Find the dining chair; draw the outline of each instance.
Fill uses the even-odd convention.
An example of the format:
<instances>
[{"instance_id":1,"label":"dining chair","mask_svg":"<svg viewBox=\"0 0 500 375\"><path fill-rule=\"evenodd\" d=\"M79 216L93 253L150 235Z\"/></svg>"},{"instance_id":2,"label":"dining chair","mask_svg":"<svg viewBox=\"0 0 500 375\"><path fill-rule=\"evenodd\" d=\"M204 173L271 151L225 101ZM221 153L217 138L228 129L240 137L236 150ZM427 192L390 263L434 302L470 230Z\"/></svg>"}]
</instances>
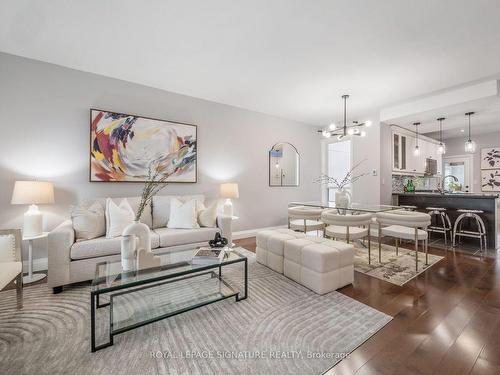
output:
<instances>
[{"instance_id":1,"label":"dining chair","mask_svg":"<svg viewBox=\"0 0 500 375\"><path fill-rule=\"evenodd\" d=\"M381 262L381 236L394 237L396 240L396 255L398 255L398 244L399 240L415 240L415 261L416 271L418 271L418 241L423 241L423 243L425 254L425 264L428 265L428 235L427 228L431 223L431 219L430 214L410 211L396 210L398 211L384 212L380 212L376 214L376 218L378 225L378 231L379 235L378 239L379 255L379 262Z\"/></svg>"},{"instance_id":2,"label":"dining chair","mask_svg":"<svg viewBox=\"0 0 500 375\"><path fill-rule=\"evenodd\" d=\"M300 231L305 233L316 230L318 235L318 230L323 230L324 224L320 220L321 214L324 209L316 207L300 206L292 206L288 208L288 228L296 231Z\"/></svg>"},{"instance_id":3,"label":"dining chair","mask_svg":"<svg viewBox=\"0 0 500 375\"><path fill-rule=\"evenodd\" d=\"M354 215L350 214L346 215L339 214L337 209L333 210L325 210L321 215L321 221L325 224L324 237L345 240L348 244L351 240L368 239L368 261L371 265L371 250L370 227L372 220L372 213L363 213Z\"/></svg>"}]
</instances>

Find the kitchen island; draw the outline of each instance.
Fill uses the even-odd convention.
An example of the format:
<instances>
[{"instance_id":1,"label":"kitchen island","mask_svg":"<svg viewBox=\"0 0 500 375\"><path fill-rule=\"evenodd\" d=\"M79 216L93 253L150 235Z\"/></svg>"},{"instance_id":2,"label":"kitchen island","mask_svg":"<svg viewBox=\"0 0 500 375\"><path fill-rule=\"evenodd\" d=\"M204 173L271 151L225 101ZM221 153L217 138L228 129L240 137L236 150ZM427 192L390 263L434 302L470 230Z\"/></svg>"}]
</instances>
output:
<instances>
[{"instance_id":1,"label":"kitchen island","mask_svg":"<svg viewBox=\"0 0 500 375\"><path fill-rule=\"evenodd\" d=\"M427 212L426 207L440 207L445 208L453 226L456 219L460 214L456 211L459 209L472 209L485 211L480 215L483 219L486 229L488 249L497 249L500 244L498 234L500 231L498 227L500 223L497 206L499 202L499 194L463 193L445 193L423 192L416 192L414 193L393 193L393 205L409 205L416 206L418 211ZM469 223L465 219L463 226L464 230ZM478 240L471 239L470 243L478 243ZM476 230L476 226L472 225L468 229ZM433 236L440 236L437 233Z\"/></svg>"}]
</instances>

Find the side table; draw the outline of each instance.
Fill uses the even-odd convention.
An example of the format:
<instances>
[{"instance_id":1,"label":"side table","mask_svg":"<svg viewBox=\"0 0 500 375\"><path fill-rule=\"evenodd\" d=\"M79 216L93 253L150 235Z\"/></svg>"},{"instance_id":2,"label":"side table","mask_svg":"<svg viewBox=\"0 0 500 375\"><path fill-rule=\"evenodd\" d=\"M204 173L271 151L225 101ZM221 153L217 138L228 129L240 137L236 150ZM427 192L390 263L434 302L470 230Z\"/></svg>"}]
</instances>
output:
<instances>
[{"instance_id":1,"label":"side table","mask_svg":"<svg viewBox=\"0 0 500 375\"><path fill-rule=\"evenodd\" d=\"M49 232L44 232L37 236L28 237L24 237L21 239L28 241L29 245L29 270L28 275L23 277L23 283L26 284L32 283L41 280L47 276L45 273L41 273L33 274L33 241L39 239L47 238Z\"/></svg>"}]
</instances>

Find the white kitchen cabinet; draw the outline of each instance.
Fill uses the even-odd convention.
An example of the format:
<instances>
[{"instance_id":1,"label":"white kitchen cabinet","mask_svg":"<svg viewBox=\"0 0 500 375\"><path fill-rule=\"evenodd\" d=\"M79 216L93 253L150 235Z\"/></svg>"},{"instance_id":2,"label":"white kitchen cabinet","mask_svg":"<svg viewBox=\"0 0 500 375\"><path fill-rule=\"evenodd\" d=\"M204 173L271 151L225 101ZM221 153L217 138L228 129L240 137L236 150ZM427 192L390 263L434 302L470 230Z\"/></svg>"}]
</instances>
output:
<instances>
[{"instance_id":1,"label":"white kitchen cabinet","mask_svg":"<svg viewBox=\"0 0 500 375\"><path fill-rule=\"evenodd\" d=\"M421 155L415 156L414 151L416 144L416 137L410 133L392 131L392 167L393 173L402 174L413 174L424 175L426 168L426 159L431 158L437 161L438 174L441 174L442 165L442 159L440 154L438 154L438 146L436 142L423 138L419 137L418 143Z\"/></svg>"}]
</instances>

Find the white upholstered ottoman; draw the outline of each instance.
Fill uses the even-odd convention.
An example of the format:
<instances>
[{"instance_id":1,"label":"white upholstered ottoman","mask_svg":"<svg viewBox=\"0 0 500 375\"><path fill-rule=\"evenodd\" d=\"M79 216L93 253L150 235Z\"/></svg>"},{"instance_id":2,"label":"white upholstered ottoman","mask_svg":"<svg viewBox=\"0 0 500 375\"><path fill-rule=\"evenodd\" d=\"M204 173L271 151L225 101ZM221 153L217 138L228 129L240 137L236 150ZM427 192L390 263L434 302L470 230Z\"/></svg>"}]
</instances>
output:
<instances>
[{"instance_id":1,"label":"white upholstered ottoman","mask_svg":"<svg viewBox=\"0 0 500 375\"><path fill-rule=\"evenodd\" d=\"M284 247L284 275L319 294L324 294L352 283L354 278L354 246L342 242L329 240L324 238L318 238L306 237L286 241Z\"/></svg>"},{"instance_id":2,"label":"white upholstered ottoman","mask_svg":"<svg viewBox=\"0 0 500 375\"><path fill-rule=\"evenodd\" d=\"M287 241L305 237L305 234L292 231L288 229L277 229L273 230L265 230L257 233L256 242L257 245L256 250L256 261L270 268L279 273L283 273L284 250L285 244Z\"/></svg>"}]
</instances>

